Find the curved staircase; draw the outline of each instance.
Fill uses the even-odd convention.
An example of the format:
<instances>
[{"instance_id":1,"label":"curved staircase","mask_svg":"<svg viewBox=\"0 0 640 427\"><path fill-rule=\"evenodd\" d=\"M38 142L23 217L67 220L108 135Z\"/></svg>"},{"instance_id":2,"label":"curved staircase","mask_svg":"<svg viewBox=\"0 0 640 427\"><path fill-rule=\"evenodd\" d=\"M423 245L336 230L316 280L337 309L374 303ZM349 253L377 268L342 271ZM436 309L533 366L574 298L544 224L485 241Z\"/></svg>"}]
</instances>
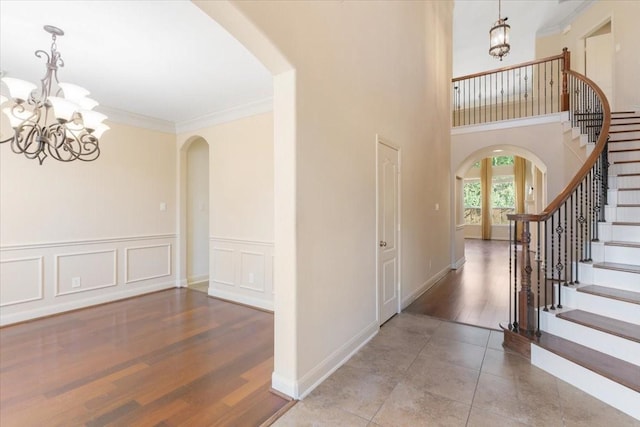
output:
<instances>
[{"instance_id":1,"label":"curved staircase","mask_svg":"<svg viewBox=\"0 0 640 427\"><path fill-rule=\"evenodd\" d=\"M531 344L531 363L626 413L640 420L640 114L632 112L612 113L608 149L608 194L604 220L598 223L597 241L591 241L591 260L577 262L579 282L553 286L561 307L538 311L540 318L540 336Z\"/></svg>"}]
</instances>

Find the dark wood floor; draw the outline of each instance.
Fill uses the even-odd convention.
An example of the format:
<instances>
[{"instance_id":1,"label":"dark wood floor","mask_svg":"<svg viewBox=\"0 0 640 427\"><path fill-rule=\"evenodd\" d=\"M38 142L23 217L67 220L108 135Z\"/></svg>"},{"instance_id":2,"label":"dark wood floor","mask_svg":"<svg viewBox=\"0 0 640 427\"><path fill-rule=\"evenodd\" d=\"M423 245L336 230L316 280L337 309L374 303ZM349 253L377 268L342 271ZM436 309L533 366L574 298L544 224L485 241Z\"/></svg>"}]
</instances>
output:
<instances>
[{"instance_id":1,"label":"dark wood floor","mask_svg":"<svg viewBox=\"0 0 640 427\"><path fill-rule=\"evenodd\" d=\"M115 425L131 426L176 425L205 426L258 426L289 402L269 391L273 366L273 314L210 298L206 294L186 289L173 289L0 329L0 423L1 427L20 426L92 426Z\"/></svg>"},{"instance_id":2,"label":"dark wood floor","mask_svg":"<svg viewBox=\"0 0 640 427\"><path fill-rule=\"evenodd\" d=\"M465 242L465 250L466 262L461 269L453 270L409 306L405 311L415 313L424 314L443 319L500 330L499 323L503 322L507 325L509 318L509 275L508 268L509 252L508 241L488 241L468 239Z\"/></svg>"}]
</instances>

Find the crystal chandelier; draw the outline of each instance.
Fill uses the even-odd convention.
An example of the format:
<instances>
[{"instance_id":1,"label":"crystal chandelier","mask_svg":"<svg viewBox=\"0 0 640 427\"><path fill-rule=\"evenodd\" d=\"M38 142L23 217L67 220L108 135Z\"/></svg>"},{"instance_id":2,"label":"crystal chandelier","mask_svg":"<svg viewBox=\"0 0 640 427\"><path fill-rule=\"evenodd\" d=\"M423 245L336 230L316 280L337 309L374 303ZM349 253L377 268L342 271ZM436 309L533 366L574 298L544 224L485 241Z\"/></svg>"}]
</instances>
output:
<instances>
[{"instance_id":1,"label":"crystal chandelier","mask_svg":"<svg viewBox=\"0 0 640 427\"><path fill-rule=\"evenodd\" d=\"M56 38L65 34L62 30L54 26L46 25L43 29L52 35L51 53L40 50L35 51L36 58L47 58L46 73L42 79L39 94L35 84L19 79L4 77L2 81L8 90L7 96L0 94L0 105L2 105L2 119L6 114L14 136L0 140L0 144L10 142L13 153L23 154L30 159L38 159L41 165L46 157L50 156L58 161L69 162L74 160L93 161L100 155L99 139L109 127L102 123L107 116L92 110L99 104L87 96L90 92L79 86L68 83L59 83L57 73L58 67L63 67L64 63L57 49Z\"/></svg>"},{"instance_id":2,"label":"crystal chandelier","mask_svg":"<svg viewBox=\"0 0 640 427\"><path fill-rule=\"evenodd\" d=\"M502 58L508 54L510 50L509 38L510 34L510 26L506 22L508 18L501 18L501 0L499 0L499 11L498 20L495 22L490 30L490 45L489 54L502 61Z\"/></svg>"}]
</instances>

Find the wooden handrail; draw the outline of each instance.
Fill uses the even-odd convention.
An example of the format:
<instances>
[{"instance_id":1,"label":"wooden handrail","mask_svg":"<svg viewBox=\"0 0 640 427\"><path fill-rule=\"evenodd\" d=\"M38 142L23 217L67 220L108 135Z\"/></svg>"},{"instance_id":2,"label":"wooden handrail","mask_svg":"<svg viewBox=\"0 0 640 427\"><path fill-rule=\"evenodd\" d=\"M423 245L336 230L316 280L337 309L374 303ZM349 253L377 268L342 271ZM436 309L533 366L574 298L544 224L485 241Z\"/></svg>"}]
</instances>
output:
<instances>
[{"instance_id":1,"label":"wooden handrail","mask_svg":"<svg viewBox=\"0 0 640 427\"><path fill-rule=\"evenodd\" d=\"M564 203L568 200L570 196L579 186L598 159L605 147L609 136L609 130L611 122L611 110L607 98L600 88L590 79L578 73L568 70L567 73L584 82L594 90L601 101L603 110L603 122L601 130L593 151L573 178L559 195L539 214L512 214L508 215L509 219L520 221L545 221Z\"/></svg>"},{"instance_id":2,"label":"wooden handrail","mask_svg":"<svg viewBox=\"0 0 640 427\"><path fill-rule=\"evenodd\" d=\"M481 72L464 76L456 77L451 80L453 82L479 77L485 75L501 72L512 70L532 65L540 64L558 59L562 59L566 56L564 52L558 55L552 56L545 58L517 64L512 66L505 67Z\"/></svg>"}]
</instances>

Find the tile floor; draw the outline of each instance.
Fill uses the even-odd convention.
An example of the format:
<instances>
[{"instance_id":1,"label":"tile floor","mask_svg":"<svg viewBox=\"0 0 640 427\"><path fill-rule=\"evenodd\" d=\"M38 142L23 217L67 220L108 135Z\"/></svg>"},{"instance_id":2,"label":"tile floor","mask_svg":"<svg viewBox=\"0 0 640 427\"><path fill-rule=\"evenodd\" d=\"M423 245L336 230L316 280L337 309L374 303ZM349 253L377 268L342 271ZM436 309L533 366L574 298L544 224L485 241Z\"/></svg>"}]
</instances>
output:
<instances>
[{"instance_id":1,"label":"tile floor","mask_svg":"<svg viewBox=\"0 0 640 427\"><path fill-rule=\"evenodd\" d=\"M277 420L274 426L338 426L342 427L357 426L501 426L604 426L609 427L640 426L640 422L593 398L572 386L531 365L528 360L502 349L502 334L496 331L443 321L421 315L402 313L390 320L371 341L308 396Z\"/></svg>"}]
</instances>

